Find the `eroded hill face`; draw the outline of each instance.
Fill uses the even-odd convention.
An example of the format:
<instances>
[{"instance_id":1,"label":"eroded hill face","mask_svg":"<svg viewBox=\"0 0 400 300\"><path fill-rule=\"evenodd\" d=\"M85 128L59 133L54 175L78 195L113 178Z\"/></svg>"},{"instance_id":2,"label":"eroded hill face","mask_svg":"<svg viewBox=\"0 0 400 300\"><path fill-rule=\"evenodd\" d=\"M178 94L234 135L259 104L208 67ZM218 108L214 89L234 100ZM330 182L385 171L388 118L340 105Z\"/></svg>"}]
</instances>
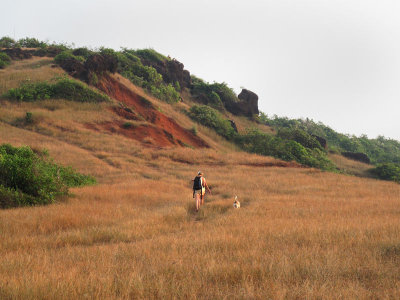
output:
<instances>
[{"instance_id":1,"label":"eroded hill face","mask_svg":"<svg viewBox=\"0 0 400 300\"><path fill-rule=\"evenodd\" d=\"M102 129L114 133L118 133L130 138L149 144L160 147L177 146L191 146L197 148L208 147L208 144L189 130L182 127L176 121L157 110L151 102L143 97L137 94L122 83L115 76L109 75L104 75L97 84L97 87L112 98L123 104L124 108L118 107L113 109L118 115L127 120L146 121L146 124L134 125L130 125L121 121L100 123L96 124L87 124L87 127L97 130Z\"/></svg>"}]
</instances>

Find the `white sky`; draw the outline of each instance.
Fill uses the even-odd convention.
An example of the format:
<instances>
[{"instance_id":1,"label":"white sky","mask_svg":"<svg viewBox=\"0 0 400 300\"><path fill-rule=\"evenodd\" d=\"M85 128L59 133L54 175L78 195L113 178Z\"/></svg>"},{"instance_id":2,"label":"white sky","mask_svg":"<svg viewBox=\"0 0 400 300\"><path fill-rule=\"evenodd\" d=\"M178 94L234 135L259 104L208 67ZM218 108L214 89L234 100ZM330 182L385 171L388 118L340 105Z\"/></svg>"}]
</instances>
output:
<instances>
[{"instance_id":1,"label":"white sky","mask_svg":"<svg viewBox=\"0 0 400 300\"><path fill-rule=\"evenodd\" d=\"M365 133L371 138L381 135L400 140L400 0L198 0L116 0L112 1L98 0L2 0L2 12L0 20L0 37L9 36L17 39L28 36L51 41L73 43L77 46L99 47L104 46L114 48L126 47L135 49L151 47L160 52L180 60L190 72L210 82L225 82L239 93L242 86L259 94L259 109L271 116L275 114L292 118L308 117L321 122L340 132L358 135Z\"/></svg>"}]
</instances>

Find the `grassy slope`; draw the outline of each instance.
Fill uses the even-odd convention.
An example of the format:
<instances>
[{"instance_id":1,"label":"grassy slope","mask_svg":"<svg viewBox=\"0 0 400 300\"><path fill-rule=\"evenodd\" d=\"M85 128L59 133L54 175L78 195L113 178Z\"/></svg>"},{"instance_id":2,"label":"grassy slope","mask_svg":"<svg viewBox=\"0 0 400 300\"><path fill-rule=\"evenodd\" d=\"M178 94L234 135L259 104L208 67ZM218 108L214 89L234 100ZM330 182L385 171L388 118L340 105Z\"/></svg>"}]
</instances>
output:
<instances>
[{"instance_id":1,"label":"grassy slope","mask_svg":"<svg viewBox=\"0 0 400 300\"><path fill-rule=\"evenodd\" d=\"M106 104L97 105L48 100L36 103L12 104L5 102L1 104L0 141L18 145L27 144L37 148L47 148L56 161L73 166L82 172L95 175L100 183L96 186L73 189L74 197L63 203L44 207L24 208L0 211L0 298L20 298L73 299L86 297L99 299L204 298L260 299L309 298L398 298L400 294L398 262L400 258L400 226L398 205L400 190L399 184L321 172L315 169L263 167L259 165L277 163L275 159L237 152L229 143L221 143L219 138L200 126L199 133L214 148L200 151L187 148L156 149L144 147L137 142L121 136L88 130L82 124L88 120L111 120L118 117L109 111ZM190 180L198 169L204 171L213 192L198 215L194 214ZM186 128L193 126L192 121L178 113L185 103L171 107L155 99L150 99L165 113L175 118ZM27 110L41 116L35 125L28 127L13 127L15 119L23 117ZM48 72L38 72L49 80L59 70L45 67ZM233 210L232 203L235 194L243 204L241 210ZM8 85L7 76L0 72L0 86ZM23 69L31 77L36 69ZM13 63L11 70L18 69L18 64Z\"/></svg>"}]
</instances>

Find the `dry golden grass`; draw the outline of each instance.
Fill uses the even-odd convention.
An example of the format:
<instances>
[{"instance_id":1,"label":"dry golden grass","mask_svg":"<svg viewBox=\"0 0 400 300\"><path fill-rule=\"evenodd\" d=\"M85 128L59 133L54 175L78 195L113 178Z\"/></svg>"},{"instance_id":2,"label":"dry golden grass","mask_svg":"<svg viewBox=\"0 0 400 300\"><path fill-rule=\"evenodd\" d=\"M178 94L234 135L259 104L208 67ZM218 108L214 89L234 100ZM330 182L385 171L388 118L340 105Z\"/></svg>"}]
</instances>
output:
<instances>
[{"instance_id":1,"label":"dry golden grass","mask_svg":"<svg viewBox=\"0 0 400 300\"><path fill-rule=\"evenodd\" d=\"M54 59L46 57L41 58L39 57L34 57L34 58L25 60L17 61L13 61L11 65L4 69L0 69L0 95L1 95L10 89L13 88L19 87L21 83L27 81L36 82L41 81L50 80L57 76L65 74L63 70L59 68L52 68L51 65Z\"/></svg>"},{"instance_id":2,"label":"dry golden grass","mask_svg":"<svg viewBox=\"0 0 400 300\"><path fill-rule=\"evenodd\" d=\"M227 164L218 166L177 164L156 160L148 179L129 176L111 183L72 190L76 196L63 203L45 207L14 209L0 212L0 229L2 233L0 274L1 298L23 298L74 299L79 298L112 299L199 298L208 299L225 298L290 299L385 298L392 299L400 296L398 264L400 258L399 207L400 186L396 184L320 172L309 169L258 168ZM198 214L194 214L189 181L199 167L204 171L214 194L207 196L205 205ZM233 197L237 194L243 206L238 211L232 208Z\"/></svg>"},{"instance_id":3,"label":"dry golden grass","mask_svg":"<svg viewBox=\"0 0 400 300\"><path fill-rule=\"evenodd\" d=\"M341 155L337 154L329 154L328 156L331 161L334 162L337 167L343 172L347 174L359 176L364 177L369 177L368 169L371 169L373 166L365 163L349 159Z\"/></svg>"},{"instance_id":4,"label":"dry golden grass","mask_svg":"<svg viewBox=\"0 0 400 300\"><path fill-rule=\"evenodd\" d=\"M42 107L55 103L15 104L3 102L0 117L0 142L31 146L38 149L47 148L57 162L75 167L82 172L95 175L99 183L94 186L72 189L73 196L54 205L0 210L0 299L300 299L400 299L400 208L400 184L323 172L314 169L262 167L277 162L271 158L237 152L228 144L210 149L171 148L163 149L146 148L134 141L121 136L86 129L82 124L87 120L117 118L104 106L83 106L61 101L54 110ZM206 196L206 204L195 214L190 181L199 169L204 172L213 194ZM29 110L44 117L33 127L15 127L12 122ZM232 206L236 194L243 208L235 210ZM209 135L205 128L201 134Z\"/></svg>"}]
</instances>

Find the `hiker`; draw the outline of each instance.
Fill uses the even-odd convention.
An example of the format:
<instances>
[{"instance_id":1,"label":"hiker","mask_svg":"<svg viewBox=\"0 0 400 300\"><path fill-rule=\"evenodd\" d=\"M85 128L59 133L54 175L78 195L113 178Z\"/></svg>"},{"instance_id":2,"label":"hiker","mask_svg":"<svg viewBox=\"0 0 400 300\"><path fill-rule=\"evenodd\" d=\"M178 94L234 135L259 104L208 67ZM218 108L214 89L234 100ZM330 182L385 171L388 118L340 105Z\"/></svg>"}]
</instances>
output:
<instances>
[{"instance_id":1,"label":"hiker","mask_svg":"<svg viewBox=\"0 0 400 300\"><path fill-rule=\"evenodd\" d=\"M202 172L200 171L199 171L197 176L193 179L194 183L193 184L193 198L195 198L196 202L196 212L199 210L200 206L204 204L204 198L206 188L207 190L211 195L211 191L208 186Z\"/></svg>"}]
</instances>

